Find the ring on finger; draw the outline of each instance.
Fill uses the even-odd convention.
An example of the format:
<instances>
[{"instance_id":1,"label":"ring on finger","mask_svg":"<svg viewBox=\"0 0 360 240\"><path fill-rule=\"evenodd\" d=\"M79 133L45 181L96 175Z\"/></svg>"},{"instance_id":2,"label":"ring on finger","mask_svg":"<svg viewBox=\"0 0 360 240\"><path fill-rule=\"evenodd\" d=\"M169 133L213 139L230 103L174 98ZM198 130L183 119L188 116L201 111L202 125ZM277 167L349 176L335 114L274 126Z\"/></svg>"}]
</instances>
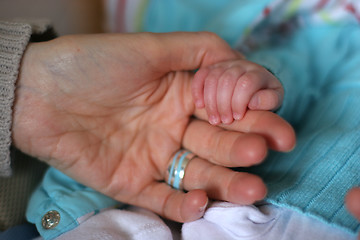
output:
<instances>
[{"instance_id":1,"label":"ring on finger","mask_svg":"<svg viewBox=\"0 0 360 240\"><path fill-rule=\"evenodd\" d=\"M176 152L170 160L167 169L165 176L165 180L167 184L174 188L179 190L183 190L183 181L185 174L186 168L188 164L192 159L196 157L196 155L189 151L184 149L180 149L180 150Z\"/></svg>"}]
</instances>

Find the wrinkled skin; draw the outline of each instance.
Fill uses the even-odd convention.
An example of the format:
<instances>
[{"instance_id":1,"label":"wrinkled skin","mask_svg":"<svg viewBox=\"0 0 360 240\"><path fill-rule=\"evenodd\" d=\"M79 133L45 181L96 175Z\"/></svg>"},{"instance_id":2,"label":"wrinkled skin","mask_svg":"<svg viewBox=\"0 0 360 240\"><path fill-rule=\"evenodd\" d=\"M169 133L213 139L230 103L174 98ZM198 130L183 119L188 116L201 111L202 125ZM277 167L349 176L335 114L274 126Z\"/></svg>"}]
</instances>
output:
<instances>
[{"instance_id":1,"label":"wrinkled skin","mask_svg":"<svg viewBox=\"0 0 360 240\"><path fill-rule=\"evenodd\" d=\"M196 73L192 82L192 95L197 108L205 108L211 124L216 125L220 123L227 124L232 123L234 119L241 120L248 109L255 110L276 110L282 103L284 92L281 82L271 73L263 67L245 59L240 58L235 60L221 62L210 66L199 69Z\"/></svg>"},{"instance_id":2,"label":"wrinkled skin","mask_svg":"<svg viewBox=\"0 0 360 240\"><path fill-rule=\"evenodd\" d=\"M279 151L289 151L295 146L295 134L289 124L271 112L248 111L242 120L226 126L213 126L207 123L205 110L195 110L190 88L193 70L218 62L239 58L237 53L215 35L208 33L185 33L157 34L143 33L137 34L95 35L62 37L48 42L31 44L26 51L22 61L16 93L13 122L13 143L22 151L38 158L57 168L76 180L120 201L149 209L167 218L181 222L194 220L202 216L209 197L241 204L249 204L264 197L266 193L265 185L259 177L247 173L235 172L225 167L249 166L263 162L269 148ZM170 157L181 147L187 148L200 156L189 163L184 181L186 193L172 189L163 180ZM194 113L198 119L192 119Z\"/></svg>"}]
</instances>

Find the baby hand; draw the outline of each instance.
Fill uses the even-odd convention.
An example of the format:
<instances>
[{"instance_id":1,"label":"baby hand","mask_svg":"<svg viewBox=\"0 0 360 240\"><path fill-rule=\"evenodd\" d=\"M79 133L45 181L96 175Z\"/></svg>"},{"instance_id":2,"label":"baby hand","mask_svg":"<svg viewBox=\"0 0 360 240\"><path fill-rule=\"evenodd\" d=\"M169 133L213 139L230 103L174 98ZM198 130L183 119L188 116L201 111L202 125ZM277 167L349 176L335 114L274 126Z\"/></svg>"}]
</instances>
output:
<instances>
[{"instance_id":1,"label":"baby hand","mask_svg":"<svg viewBox=\"0 0 360 240\"><path fill-rule=\"evenodd\" d=\"M234 119L238 120L242 119L247 109L258 110L276 110L282 103L284 92L282 85L277 78L263 67L257 64L244 59L223 62L204 68L198 70L194 77L192 84L192 94L197 108L205 108L208 116L209 122L214 125L221 123L228 124L232 123Z\"/></svg>"}]
</instances>

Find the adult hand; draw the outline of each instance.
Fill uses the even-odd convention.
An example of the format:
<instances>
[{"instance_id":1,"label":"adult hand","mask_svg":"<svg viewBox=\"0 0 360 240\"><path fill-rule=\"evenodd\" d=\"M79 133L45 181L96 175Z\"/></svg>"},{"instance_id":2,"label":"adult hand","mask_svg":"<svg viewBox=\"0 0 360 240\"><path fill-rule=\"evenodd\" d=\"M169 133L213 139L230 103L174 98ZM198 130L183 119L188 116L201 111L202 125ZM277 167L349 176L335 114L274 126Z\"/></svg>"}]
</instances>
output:
<instances>
[{"instance_id":1,"label":"adult hand","mask_svg":"<svg viewBox=\"0 0 360 240\"><path fill-rule=\"evenodd\" d=\"M345 203L346 201L346 205L350 212L360 221L360 187L358 187L350 190L347 195L346 198ZM359 232L358 239L360 240L360 234Z\"/></svg>"},{"instance_id":2,"label":"adult hand","mask_svg":"<svg viewBox=\"0 0 360 240\"><path fill-rule=\"evenodd\" d=\"M208 33L185 33L157 34L130 34L69 36L43 43L30 44L24 56L17 87L13 121L13 142L19 149L48 163L80 182L120 201L147 208L167 218L182 222L194 220L202 216L208 197L238 203L249 204L264 197L266 193L265 185L259 177L250 174L230 171L227 166L247 166L261 162L265 157L269 146L275 150L286 151L293 147L295 141L293 129L284 121L271 112L249 112L242 121L223 128L216 127L199 120L189 121L195 110L191 95L190 84L193 74L189 71L221 61L234 59L240 56L215 35ZM184 181L187 194L173 189L163 182L166 168L172 154L183 146L200 156L190 162ZM198 118L205 118L204 112L197 112Z\"/></svg>"}]
</instances>

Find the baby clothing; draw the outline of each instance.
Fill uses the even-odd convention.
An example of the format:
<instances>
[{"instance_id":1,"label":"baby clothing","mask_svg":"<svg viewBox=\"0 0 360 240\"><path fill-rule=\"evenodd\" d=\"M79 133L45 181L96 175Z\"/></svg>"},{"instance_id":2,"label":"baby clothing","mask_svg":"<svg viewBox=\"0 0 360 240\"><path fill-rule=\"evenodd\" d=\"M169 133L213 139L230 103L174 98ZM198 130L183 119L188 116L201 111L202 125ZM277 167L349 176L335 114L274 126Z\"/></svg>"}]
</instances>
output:
<instances>
[{"instance_id":1,"label":"baby clothing","mask_svg":"<svg viewBox=\"0 0 360 240\"><path fill-rule=\"evenodd\" d=\"M360 5L358 1L354 0L247 0L240 1L236 0L211 1L201 0L182 0L184 1L172 0L163 2L162 0L106 0L107 12L107 27L109 31L116 32L140 32L144 31L157 32L186 31L208 31L215 32L224 39L232 46L236 48L243 48L245 44L253 44L258 41L265 41L257 38L255 29L261 29L270 36L271 31L275 31L272 27L280 28L277 30L286 31L291 26L292 20L295 17L302 22L306 22L312 25L327 24L327 25L357 23L360 21ZM251 42L244 40L251 36ZM268 36L261 36L267 40Z\"/></svg>"},{"instance_id":2,"label":"baby clothing","mask_svg":"<svg viewBox=\"0 0 360 240\"><path fill-rule=\"evenodd\" d=\"M92 217L77 228L58 237L56 240L100 240L147 240L151 239L158 240L172 240L173 238L170 228L161 220L159 216L147 210L135 207L129 207L127 210L113 209L106 210Z\"/></svg>"},{"instance_id":3,"label":"baby clothing","mask_svg":"<svg viewBox=\"0 0 360 240\"><path fill-rule=\"evenodd\" d=\"M148 2L148 9L144 18L143 31L153 31L157 32L182 30L189 31L208 30L216 33L227 41L231 46L247 50L247 58L265 67L275 74L283 84L285 91L284 102L278 113L293 125L297 134L297 146L291 153L271 153L263 164L249 170L263 178L269 189L267 200L277 206L286 207L326 222L331 225L354 233L360 229L359 223L347 212L344 202L345 193L352 187L360 185L360 163L359 159L360 139L360 107L360 67L360 40L359 14L360 1L279 1L260 0L254 1L213 1L209 5L207 1L167 1L167 4L156 0Z\"/></svg>"},{"instance_id":4,"label":"baby clothing","mask_svg":"<svg viewBox=\"0 0 360 240\"><path fill-rule=\"evenodd\" d=\"M267 202L273 204L252 213L266 220L270 215L257 215L261 210L292 213L280 215L278 222L283 223L289 218L296 215L301 219L301 226L310 228L314 220L326 223L324 234L331 232L354 236L360 229L358 221L347 212L344 203L345 194L352 187L360 184L360 95L360 53L359 1L347 1L253 0L221 0L217 1L197 0L154 0L150 1L133 0L120 2L112 9L122 9L123 15L116 11L111 15L120 22L118 26L112 26L115 30L160 32L205 30L215 32L235 48L239 48L246 52L247 58L265 67L275 74L283 84L285 91L284 103L278 113L293 125L297 134L297 146L291 153L271 152L264 163L255 167L238 169L252 172L263 178L268 187ZM100 211L118 204L112 200L63 176L58 170L50 169L47 175L52 181L45 180L34 194L28 208L27 218L37 225L40 232L47 239L55 238L68 231L79 229L91 220L100 219L106 214L96 215ZM183 236L199 223L208 228L209 233L217 229L221 232L241 232L239 220L235 216L242 213L239 209L225 206L225 211L231 215L234 222L220 223L212 222L207 218L183 226ZM56 210L66 217L56 228L49 230L42 229L41 217L50 210ZM276 234L282 225L278 224L268 228L275 231L264 239L281 239ZM291 235L296 233L295 229L283 224L283 231ZM88 221L82 221L88 216L92 216ZM210 208L207 216L214 211ZM264 228L271 225L263 223ZM88 203L71 205L79 202ZM82 196L81 201L75 199Z\"/></svg>"},{"instance_id":5,"label":"baby clothing","mask_svg":"<svg viewBox=\"0 0 360 240\"><path fill-rule=\"evenodd\" d=\"M45 174L41 184L32 196L29 202L26 214L28 221L35 224L41 236L45 239L54 239L63 233L73 229L94 215L95 215L108 208L122 207L124 205L92 189L81 184L54 168L50 167ZM56 226L50 224L54 224L58 222ZM48 223L48 226L43 227Z\"/></svg>"},{"instance_id":6,"label":"baby clothing","mask_svg":"<svg viewBox=\"0 0 360 240\"><path fill-rule=\"evenodd\" d=\"M332 227L325 223L308 217L304 215L286 208L278 207L274 205L266 203L260 203L254 206L242 206L225 202L214 202L205 213L204 217L194 222L185 223L182 228L182 238L185 240L196 240L200 239L215 240L221 239L232 240L239 240L243 239L250 240L262 240L266 239L281 240L306 240L310 239L323 240L355 240L357 236Z\"/></svg>"},{"instance_id":7,"label":"baby clothing","mask_svg":"<svg viewBox=\"0 0 360 240\"><path fill-rule=\"evenodd\" d=\"M198 220L181 225L176 223L163 221L160 217L150 211L135 207L130 207L126 209L108 209L90 218L73 230L60 235L56 240L96 240L100 239L113 240L138 240L147 239L162 240L197 240L201 239L214 240L222 239L231 240L262 240L266 239L287 240L321 239L332 240L356 240L356 236L354 235L332 227L325 223L286 208L277 207L271 204L264 203L260 203L256 205L244 206L223 202L215 202L210 204L205 213L204 217ZM35 240L41 240L40 237Z\"/></svg>"}]
</instances>

